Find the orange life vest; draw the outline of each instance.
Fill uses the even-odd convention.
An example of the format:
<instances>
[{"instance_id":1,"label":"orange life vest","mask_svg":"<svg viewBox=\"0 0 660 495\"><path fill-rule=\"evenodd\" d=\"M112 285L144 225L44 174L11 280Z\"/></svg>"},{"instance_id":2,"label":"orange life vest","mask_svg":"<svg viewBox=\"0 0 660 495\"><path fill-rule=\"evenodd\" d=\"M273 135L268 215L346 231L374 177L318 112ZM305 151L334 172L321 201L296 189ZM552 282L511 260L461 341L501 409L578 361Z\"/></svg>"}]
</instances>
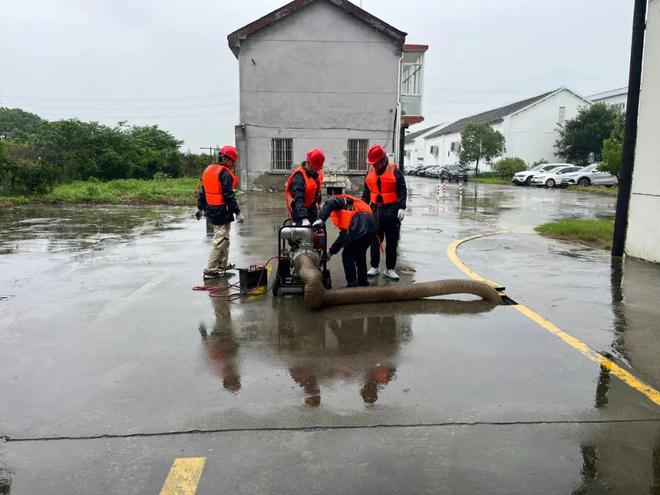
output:
<instances>
[{"instance_id":1,"label":"orange life vest","mask_svg":"<svg viewBox=\"0 0 660 495\"><path fill-rule=\"evenodd\" d=\"M366 179L366 185L370 192L370 202L373 204L381 204L385 205L397 202L399 198L397 191L397 186L395 172L397 164L391 163L386 166L386 170L380 175L377 174L375 169L372 165ZM380 178L380 189L378 184Z\"/></svg>"},{"instance_id":2,"label":"orange life vest","mask_svg":"<svg viewBox=\"0 0 660 495\"><path fill-rule=\"evenodd\" d=\"M347 207L343 209L331 212L330 217L336 227L340 230L349 230L352 220L356 213L363 212L373 214L372 210L368 204L360 199L346 194L336 195L347 200ZM353 200L351 205L349 200Z\"/></svg>"},{"instance_id":3,"label":"orange life vest","mask_svg":"<svg viewBox=\"0 0 660 495\"><path fill-rule=\"evenodd\" d=\"M239 182L238 178L233 174L229 168L223 165L215 164L210 164L205 170L202 175L202 181L205 193L206 203L211 206L217 206L225 204L225 202L220 181L219 176L222 171L225 171L229 173L233 180L232 185L232 190L236 188Z\"/></svg>"},{"instance_id":4,"label":"orange life vest","mask_svg":"<svg viewBox=\"0 0 660 495\"><path fill-rule=\"evenodd\" d=\"M294 202L294 198L290 190L290 185L293 178L297 173L301 173L305 181L305 188L304 207L309 208L316 204L320 190L320 185L319 181L307 175L305 169L300 165L289 177L286 183L285 188L286 205L290 216L292 212L292 206Z\"/></svg>"}]
</instances>

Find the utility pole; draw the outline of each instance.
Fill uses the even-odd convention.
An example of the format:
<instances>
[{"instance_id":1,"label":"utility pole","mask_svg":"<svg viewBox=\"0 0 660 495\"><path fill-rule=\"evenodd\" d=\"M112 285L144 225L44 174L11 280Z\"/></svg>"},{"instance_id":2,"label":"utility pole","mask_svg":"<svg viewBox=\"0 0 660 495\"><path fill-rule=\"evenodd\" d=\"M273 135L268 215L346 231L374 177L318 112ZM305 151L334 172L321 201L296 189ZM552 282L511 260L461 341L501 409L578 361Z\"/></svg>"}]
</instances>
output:
<instances>
[{"instance_id":1,"label":"utility pole","mask_svg":"<svg viewBox=\"0 0 660 495\"><path fill-rule=\"evenodd\" d=\"M638 112L641 80L647 0L635 0L634 8L628 89L621 167L618 179L619 187L617 199L612 249L611 254L616 257L621 257L624 253L628 222L629 207L634 166L634 158L636 144Z\"/></svg>"},{"instance_id":2,"label":"utility pole","mask_svg":"<svg viewBox=\"0 0 660 495\"><path fill-rule=\"evenodd\" d=\"M217 154L217 153L219 149L217 146L211 146L207 147L200 147L200 149L204 150L208 150L209 154L210 162L213 162L214 160L214 155Z\"/></svg>"}]
</instances>

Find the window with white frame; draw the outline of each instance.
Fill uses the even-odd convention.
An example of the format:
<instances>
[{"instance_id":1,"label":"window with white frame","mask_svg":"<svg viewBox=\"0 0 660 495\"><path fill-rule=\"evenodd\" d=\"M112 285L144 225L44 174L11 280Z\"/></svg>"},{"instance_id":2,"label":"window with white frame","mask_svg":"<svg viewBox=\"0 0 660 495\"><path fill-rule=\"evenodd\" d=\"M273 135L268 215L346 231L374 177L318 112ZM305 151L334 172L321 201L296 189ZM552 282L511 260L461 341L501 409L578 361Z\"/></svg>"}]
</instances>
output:
<instances>
[{"instance_id":1,"label":"window with white frame","mask_svg":"<svg viewBox=\"0 0 660 495\"><path fill-rule=\"evenodd\" d=\"M406 52L402 61L401 68L401 95L418 96L422 96L422 79L423 57L423 53L415 52Z\"/></svg>"},{"instance_id":2,"label":"window with white frame","mask_svg":"<svg viewBox=\"0 0 660 495\"><path fill-rule=\"evenodd\" d=\"M271 141L271 169L274 171L284 171L291 170L293 162L293 153L292 138L273 138Z\"/></svg>"},{"instance_id":3,"label":"window with white frame","mask_svg":"<svg viewBox=\"0 0 660 495\"><path fill-rule=\"evenodd\" d=\"M369 139L348 139L348 171L361 171L366 170L366 165L367 153L369 145Z\"/></svg>"}]
</instances>

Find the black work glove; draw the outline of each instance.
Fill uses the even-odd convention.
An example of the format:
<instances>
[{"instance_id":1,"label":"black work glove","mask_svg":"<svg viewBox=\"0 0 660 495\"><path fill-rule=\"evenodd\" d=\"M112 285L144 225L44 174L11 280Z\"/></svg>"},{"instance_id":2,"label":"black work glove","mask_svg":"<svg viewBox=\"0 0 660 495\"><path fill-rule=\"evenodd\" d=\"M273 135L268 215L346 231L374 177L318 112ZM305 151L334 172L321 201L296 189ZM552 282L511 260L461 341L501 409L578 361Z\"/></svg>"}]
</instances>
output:
<instances>
[{"instance_id":1,"label":"black work glove","mask_svg":"<svg viewBox=\"0 0 660 495\"><path fill-rule=\"evenodd\" d=\"M202 217L203 215L203 211L198 209L195 214L195 218L199 221Z\"/></svg>"}]
</instances>

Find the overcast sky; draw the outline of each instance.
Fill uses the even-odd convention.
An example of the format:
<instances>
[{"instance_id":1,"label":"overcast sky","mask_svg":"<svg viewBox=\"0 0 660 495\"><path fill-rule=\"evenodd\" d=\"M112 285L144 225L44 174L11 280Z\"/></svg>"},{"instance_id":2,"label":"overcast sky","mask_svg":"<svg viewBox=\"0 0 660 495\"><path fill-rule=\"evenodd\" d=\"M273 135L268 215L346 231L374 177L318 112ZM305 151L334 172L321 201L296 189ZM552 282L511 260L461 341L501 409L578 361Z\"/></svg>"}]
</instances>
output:
<instances>
[{"instance_id":1,"label":"overcast sky","mask_svg":"<svg viewBox=\"0 0 660 495\"><path fill-rule=\"evenodd\" d=\"M75 117L114 125L120 120L128 120L130 124L157 124L185 141L184 150L234 141L233 127L238 121L238 63L226 44L227 34L286 3L282 0L7 0L0 0L0 106L19 107L50 119ZM363 8L408 34L407 43L428 43L425 74L425 125L450 121L565 85L583 95L626 86L633 0L362 0Z\"/></svg>"}]
</instances>

